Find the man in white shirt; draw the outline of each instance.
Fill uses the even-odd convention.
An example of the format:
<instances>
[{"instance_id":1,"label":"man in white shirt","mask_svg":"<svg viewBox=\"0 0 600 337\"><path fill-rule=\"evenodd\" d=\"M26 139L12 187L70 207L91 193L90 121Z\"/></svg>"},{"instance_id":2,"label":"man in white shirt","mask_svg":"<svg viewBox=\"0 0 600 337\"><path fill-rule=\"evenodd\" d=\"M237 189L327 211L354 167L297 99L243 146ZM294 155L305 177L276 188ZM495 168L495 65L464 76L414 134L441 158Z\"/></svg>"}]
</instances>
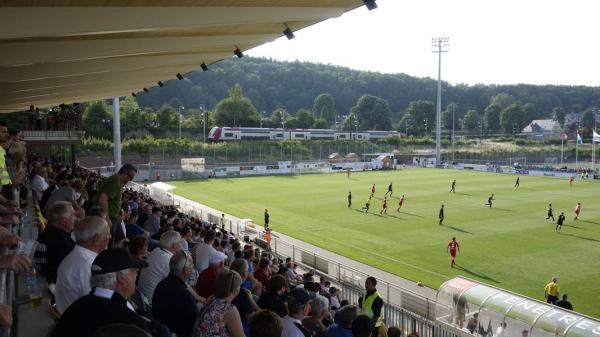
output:
<instances>
[{"instance_id":1,"label":"man in white shirt","mask_svg":"<svg viewBox=\"0 0 600 337\"><path fill-rule=\"evenodd\" d=\"M36 168L36 174L31 181L31 187L36 196L38 201L42 200L43 193L49 186L47 179L47 170L45 166L40 166Z\"/></svg>"},{"instance_id":2,"label":"man in white shirt","mask_svg":"<svg viewBox=\"0 0 600 337\"><path fill-rule=\"evenodd\" d=\"M307 305L310 300L310 294L304 289L294 288L290 293L288 305L289 314L283 318L283 329L281 337L311 337L310 332L303 327L302 320L306 317L309 306Z\"/></svg>"},{"instance_id":3,"label":"man in white shirt","mask_svg":"<svg viewBox=\"0 0 600 337\"><path fill-rule=\"evenodd\" d=\"M90 267L98 254L107 248L110 238L110 228L105 219L100 217L92 216L83 219L74 229L74 233L77 245L63 260L58 267L55 294L57 309L62 314L69 306L73 302L79 298L90 293L90 278L91 272Z\"/></svg>"},{"instance_id":4,"label":"man in white shirt","mask_svg":"<svg viewBox=\"0 0 600 337\"><path fill-rule=\"evenodd\" d=\"M193 252L193 256L195 263L195 267L199 274L204 270L208 268L209 264L209 258L210 254L216 251L213 247L213 245L216 235L214 231L210 230L205 233L204 242L198 243L194 248Z\"/></svg>"},{"instance_id":5,"label":"man in white shirt","mask_svg":"<svg viewBox=\"0 0 600 337\"><path fill-rule=\"evenodd\" d=\"M158 283L169 275L169 262L174 253L182 249L180 243L181 237L179 233L174 231L168 231L161 235L159 247L154 249L147 258L148 268L143 269L140 273L138 288L147 299L151 301L155 289Z\"/></svg>"}]
</instances>

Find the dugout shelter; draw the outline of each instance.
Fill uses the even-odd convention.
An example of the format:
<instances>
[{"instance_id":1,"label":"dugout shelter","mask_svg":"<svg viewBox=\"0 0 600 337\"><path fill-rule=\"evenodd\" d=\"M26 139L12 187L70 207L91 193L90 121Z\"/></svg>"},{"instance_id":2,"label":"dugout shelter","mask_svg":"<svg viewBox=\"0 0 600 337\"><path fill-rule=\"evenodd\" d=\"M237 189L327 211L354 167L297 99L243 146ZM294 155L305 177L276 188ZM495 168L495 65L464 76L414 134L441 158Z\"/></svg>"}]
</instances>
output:
<instances>
[{"instance_id":1,"label":"dugout shelter","mask_svg":"<svg viewBox=\"0 0 600 337\"><path fill-rule=\"evenodd\" d=\"M523 337L526 330L528 337L592 337L600 335L600 320L596 319L546 303L462 277L456 277L442 284L438 290L436 308L436 320L444 325L461 330L461 334L488 337ZM476 312L478 316L477 323L468 327L469 320L473 318Z\"/></svg>"}]
</instances>

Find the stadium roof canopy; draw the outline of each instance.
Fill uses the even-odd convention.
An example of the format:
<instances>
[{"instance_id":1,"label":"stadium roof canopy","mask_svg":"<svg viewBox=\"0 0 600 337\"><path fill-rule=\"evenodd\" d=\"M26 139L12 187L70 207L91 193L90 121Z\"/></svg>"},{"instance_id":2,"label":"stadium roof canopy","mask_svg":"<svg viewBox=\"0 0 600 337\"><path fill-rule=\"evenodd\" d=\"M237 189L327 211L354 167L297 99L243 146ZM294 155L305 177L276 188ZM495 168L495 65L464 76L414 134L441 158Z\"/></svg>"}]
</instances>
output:
<instances>
[{"instance_id":1,"label":"stadium roof canopy","mask_svg":"<svg viewBox=\"0 0 600 337\"><path fill-rule=\"evenodd\" d=\"M10 0L0 0L0 112L24 111L31 105L42 107L121 96L157 85L158 81L165 81L199 68L202 62L208 65L233 55L236 48L244 51L273 40L283 35L287 25L293 32L363 5L362 0Z\"/></svg>"}]
</instances>

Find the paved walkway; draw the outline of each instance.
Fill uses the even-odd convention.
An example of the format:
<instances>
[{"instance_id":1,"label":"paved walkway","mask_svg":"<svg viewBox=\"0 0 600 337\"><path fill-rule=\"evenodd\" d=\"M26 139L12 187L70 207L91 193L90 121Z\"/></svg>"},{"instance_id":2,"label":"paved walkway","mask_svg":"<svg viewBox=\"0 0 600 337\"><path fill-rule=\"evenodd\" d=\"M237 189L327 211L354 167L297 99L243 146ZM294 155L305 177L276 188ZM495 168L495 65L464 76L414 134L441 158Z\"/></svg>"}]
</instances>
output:
<instances>
[{"instance_id":1,"label":"paved walkway","mask_svg":"<svg viewBox=\"0 0 600 337\"><path fill-rule=\"evenodd\" d=\"M278 240L298 247L305 251L317 254L324 258L349 267L363 273L374 277L381 283L386 282L401 288L418 296L426 298L434 303L436 296L436 290L423 286L419 286L414 282L348 258L294 238L278 232L273 232L273 236ZM184 209L189 208L193 208L197 210L202 210L203 215L202 218L207 219L208 213L220 218L221 211L173 194L174 203L183 207ZM241 223L242 219L238 218L233 215L225 214L227 222L231 221L234 226ZM260 232L264 229L260 226L256 226L256 230Z\"/></svg>"}]
</instances>

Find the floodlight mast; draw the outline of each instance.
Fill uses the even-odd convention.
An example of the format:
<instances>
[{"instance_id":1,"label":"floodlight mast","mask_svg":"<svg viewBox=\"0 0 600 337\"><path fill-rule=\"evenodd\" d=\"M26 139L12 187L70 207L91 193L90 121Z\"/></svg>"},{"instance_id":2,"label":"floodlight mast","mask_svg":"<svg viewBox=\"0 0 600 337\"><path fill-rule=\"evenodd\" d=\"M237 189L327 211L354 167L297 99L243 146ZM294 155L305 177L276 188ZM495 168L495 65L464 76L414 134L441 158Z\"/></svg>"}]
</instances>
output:
<instances>
[{"instance_id":1,"label":"floodlight mast","mask_svg":"<svg viewBox=\"0 0 600 337\"><path fill-rule=\"evenodd\" d=\"M438 53L438 72L437 95L436 118L436 165L441 165L441 56L443 52L448 52L449 42L449 37L443 37L441 38L432 38L432 48L434 53Z\"/></svg>"}]
</instances>

